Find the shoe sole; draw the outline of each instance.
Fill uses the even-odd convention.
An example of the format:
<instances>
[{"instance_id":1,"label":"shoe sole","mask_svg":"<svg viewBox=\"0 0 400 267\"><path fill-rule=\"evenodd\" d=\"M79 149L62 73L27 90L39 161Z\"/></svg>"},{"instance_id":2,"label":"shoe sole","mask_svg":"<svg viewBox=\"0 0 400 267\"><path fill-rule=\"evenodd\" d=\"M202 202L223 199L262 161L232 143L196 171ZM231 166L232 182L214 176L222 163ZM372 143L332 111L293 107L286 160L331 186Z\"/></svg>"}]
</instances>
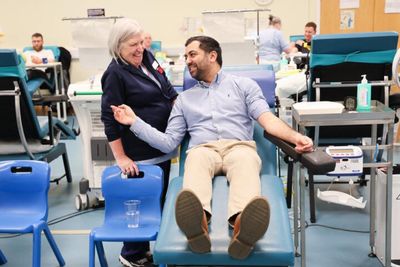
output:
<instances>
[{"instance_id":1,"label":"shoe sole","mask_svg":"<svg viewBox=\"0 0 400 267\"><path fill-rule=\"evenodd\" d=\"M125 259L120 255L119 258L119 262L125 267L131 267L146 266L142 264L138 265L140 264L133 264L128 261Z\"/></svg>"},{"instance_id":2,"label":"shoe sole","mask_svg":"<svg viewBox=\"0 0 400 267\"><path fill-rule=\"evenodd\" d=\"M203 209L202 205L200 201L195 194L188 190L184 190L178 195L175 206L175 215L177 224L182 231L186 235L189 245L190 249L194 252L199 253L205 253L211 251L211 244L210 239L208 233L204 230L202 226L203 216Z\"/></svg>"},{"instance_id":3,"label":"shoe sole","mask_svg":"<svg viewBox=\"0 0 400 267\"><path fill-rule=\"evenodd\" d=\"M262 238L268 228L270 217L270 207L268 202L265 198L261 197L256 197L248 203L241 213L240 230L236 237L234 236L232 239L228 249L228 252L231 257L237 259L244 259L248 257L257 241Z\"/></svg>"}]
</instances>

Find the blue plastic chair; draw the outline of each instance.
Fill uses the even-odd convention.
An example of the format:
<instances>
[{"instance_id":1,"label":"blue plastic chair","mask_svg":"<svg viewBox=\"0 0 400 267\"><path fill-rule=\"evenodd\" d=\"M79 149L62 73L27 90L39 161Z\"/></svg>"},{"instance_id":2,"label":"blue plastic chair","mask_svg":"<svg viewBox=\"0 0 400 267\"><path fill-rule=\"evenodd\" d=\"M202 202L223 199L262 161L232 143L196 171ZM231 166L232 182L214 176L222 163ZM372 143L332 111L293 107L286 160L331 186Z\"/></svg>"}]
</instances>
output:
<instances>
[{"instance_id":1,"label":"blue plastic chair","mask_svg":"<svg viewBox=\"0 0 400 267\"><path fill-rule=\"evenodd\" d=\"M138 165L139 169L143 173L142 178L128 178L121 177L121 172L118 166L112 166L105 169L102 176L102 191L105 201L105 215L103 225L92 230L89 239L89 267L95 267L95 249L96 247L101 267L108 266L103 246L103 241L114 242L120 242L151 241L156 239L159 229L161 218L161 206L160 202L163 183L163 174L162 169L154 165ZM133 199L140 200L140 220L138 228L128 228L125 215L124 205L124 201Z\"/></svg>"},{"instance_id":2,"label":"blue plastic chair","mask_svg":"<svg viewBox=\"0 0 400 267\"><path fill-rule=\"evenodd\" d=\"M14 160L29 159L50 162L62 155L66 175L68 183L72 181L67 153L65 143L59 142L60 137L72 139L75 139L75 133L61 121L56 118L51 116L51 112L46 116L37 116L34 107L34 101L25 80L23 62L5 68L3 59L7 61L19 60L15 50L7 49L0 49L0 118L2 122L0 129L0 160ZM55 95L47 97L41 97L37 99L41 104L49 105L53 103L53 99L57 100Z\"/></svg>"},{"instance_id":3,"label":"blue plastic chair","mask_svg":"<svg viewBox=\"0 0 400 267\"><path fill-rule=\"evenodd\" d=\"M48 209L48 195L50 176L50 168L48 164L44 162L34 161L5 161L0 163L0 212L1 216L0 225L0 233L6 233L10 234L19 233L33 233L33 241L32 266L37 267L41 266L41 233L44 233L55 255L60 266L64 266L65 262L47 225ZM6 263L5 257L0 251L0 262Z\"/></svg>"},{"instance_id":4,"label":"blue plastic chair","mask_svg":"<svg viewBox=\"0 0 400 267\"><path fill-rule=\"evenodd\" d=\"M0 249L0 265L5 265L3 264L7 263L7 259L6 258Z\"/></svg>"}]
</instances>

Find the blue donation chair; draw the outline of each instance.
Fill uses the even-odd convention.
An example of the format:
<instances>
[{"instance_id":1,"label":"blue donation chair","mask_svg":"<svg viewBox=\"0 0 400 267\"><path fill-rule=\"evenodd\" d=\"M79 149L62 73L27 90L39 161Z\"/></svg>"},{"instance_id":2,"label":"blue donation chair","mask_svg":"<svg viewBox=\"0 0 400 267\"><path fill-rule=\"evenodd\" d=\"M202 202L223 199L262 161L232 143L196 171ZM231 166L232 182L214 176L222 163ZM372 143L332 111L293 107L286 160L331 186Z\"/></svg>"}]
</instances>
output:
<instances>
[{"instance_id":1,"label":"blue donation chair","mask_svg":"<svg viewBox=\"0 0 400 267\"><path fill-rule=\"evenodd\" d=\"M39 267L41 260L41 234L44 233L55 255L60 266L64 266L65 262L47 225L48 209L48 195L50 175L50 168L47 163L38 161L28 161L22 160L20 161L8 161L0 162L0 212L1 216L0 225L0 233L6 233L10 234L21 233L33 233L33 239L32 266ZM7 258L0 252L0 264L5 263Z\"/></svg>"},{"instance_id":2,"label":"blue donation chair","mask_svg":"<svg viewBox=\"0 0 400 267\"><path fill-rule=\"evenodd\" d=\"M118 166L112 166L105 169L102 176L102 191L105 201L105 216L103 225L92 230L90 234L89 243L89 267L95 267L95 249L96 247L99 259L101 267L108 266L102 242L104 241L113 242L121 242L126 241L130 242L141 241L151 241L156 239L159 229L161 218L161 206L160 202L163 183L163 176L162 169L154 165L139 165L140 173L139 177L131 177L125 178L121 176L121 172ZM138 228L128 228L125 213L124 200L140 200L140 216Z\"/></svg>"},{"instance_id":3,"label":"blue donation chair","mask_svg":"<svg viewBox=\"0 0 400 267\"><path fill-rule=\"evenodd\" d=\"M236 260L230 257L227 252L231 234L227 220L227 212L228 186L225 177L220 176L213 179L213 193L212 206L213 214L210 226L210 236L212 245L210 253L202 254L193 253L188 247L186 238L177 226L175 218L175 203L176 197L182 187L182 178L188 140L181 145L180 165L180 176L175 178L170 182L164 207L161 226L154 250L154 262L172 265L235 265L294 266L294 249L282 181L276 175L276 147L263 137L263 129L257 124L254 130L254 139L257 143L257 151L263 162L261 174L262 195L266 196L272 208L269 229L262 239L258 241L252 254L244 260ZM275 80L273 70L257 70L251 69L242 71L234 67L233 73L255 79L259 84L271 108L274 107L275 100L274 96ZM190 88L197 82L185 73L184 89Z\"/></svg>"},{"instance_id":4,"label":"blue donation chair","mask_svg":"<svg viewBox=\"0 0 400 267\"><path fill-rule=\"evenodd\" d=\"M37 116L34 108L34 104L50 106L54 102L64 101L67 96L52 96L33 98L25 80L23 64L17 55L15 50L4 49L0 49L0 117L2 124L0 128L0 145L2 148L0 152L0 160L29 159L50 162L62 155L65 171L65 175L53 181L57 181L66 175L68 183L72 181L66 147L64 143L59 142L60 137L74 139L76 134L61 121L51 116L51 110L49 107L48 116ZM13 62L14 65L10 65L4 66L6 62Z\"/></svg>"},{"instance_id":5,"label":"blue donation chair","mask_svg":"<svg viewBox=\"0 0 400 267\"><path fill-rule=\"evenodd\" d=\"M398 33L394 32L371 32L367 33L336 34L318 35L314 36L312 40L312 47L310 59L310 86L308 90L308 101L344 101L345 97L357 97L357 85L362 79L361 75L366 74L369 82L373 84L371 91L371 99L381 102L388 106L389 104L389 93L391 77L392 77L391 65L397 49ZM318 127L309 129L316 145L360 145L362 137L371 137L371 125L360 125L358 126L330 126ZM316 222L315 213L314 184L313 175L309 174L310 194L310 210L311 222ZM378 137L383 135L381 124L378 128ZM358 182L365 185L365 179L362 177ZM366 169L363 173L370 171ZM382 137L382 141L386 138Z\"/></svg>"}]
</instances>

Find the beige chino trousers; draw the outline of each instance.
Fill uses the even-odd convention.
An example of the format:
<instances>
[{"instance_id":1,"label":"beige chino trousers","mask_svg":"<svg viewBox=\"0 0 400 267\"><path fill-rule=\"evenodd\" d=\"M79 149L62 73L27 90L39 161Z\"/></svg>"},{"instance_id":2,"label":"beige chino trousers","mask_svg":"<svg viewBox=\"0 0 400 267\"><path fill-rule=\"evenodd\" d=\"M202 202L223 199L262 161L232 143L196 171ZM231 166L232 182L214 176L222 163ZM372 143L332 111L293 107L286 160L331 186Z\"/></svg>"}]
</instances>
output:
<instances>
[{"instance_id":1,"label":"beige chino trousers","mask_svg":"<svg viewBox=\"0 0 400 267\"><path fill-rule=\"evenodd\" d=\"M229 183L228 218L242 211L243 209L252 198L260 195L261 191L260 175L261 165L261 160L256 151L256 146L255 141L218 140L193 147L187 151L187 157L185 163L183 184L183 188L192 190L200 200L205 210L211 214L212 180L216 175L225 175Z\"/></svg>"}]
</instances>

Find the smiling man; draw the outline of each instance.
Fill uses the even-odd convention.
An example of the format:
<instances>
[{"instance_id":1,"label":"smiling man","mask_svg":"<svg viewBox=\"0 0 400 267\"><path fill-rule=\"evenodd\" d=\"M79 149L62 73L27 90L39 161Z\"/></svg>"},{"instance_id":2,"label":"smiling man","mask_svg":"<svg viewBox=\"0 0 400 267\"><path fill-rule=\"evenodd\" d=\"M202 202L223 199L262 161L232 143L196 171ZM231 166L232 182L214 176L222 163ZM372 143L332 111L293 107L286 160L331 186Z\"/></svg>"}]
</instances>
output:
<instances>
[{"instance_id":1,"label":"smiling man","mask_svg":"<svg viewBox=\"0 0 400 267\"><path fill-rule=\"evenodd\" d=\"M304 39L296 41L295 46L299 52L305 53L309 53L311 50L311 42L312 38L316 33L317 27L316 23L312 22L307 22L304 29Z\"/></svg>"},{"instance_id":2,"label":"smiling man","mask_svg":"<svg viewBox=\"0 0 400 267\"><path fill-rule=\"evenodd\" d=\"M138 137L164 153L171 151L179 145L187 132L190 136L189 148L187 152L183 182L183 188L176 200L176 220L179 227L186 236L191 250L197 253L205 253L210 251L211 247L207 224L211 217L212 179L215 175L222 174L226 175L230 185L228 205L228 221L235 231L228 249L229 256L238 259L246 258L251 252L255 244L265 233L269 225L270 208L267 199L261 196L260 179L261 160L256 151L256 145L252 138L253 132L253 121L255 120L268 132L296 145L296 149L300 152L311 151L313 143L309 138L294 131L271 112L259 86L251 79L231 75L222 71L222 53L219 43L212 38L205 36L196 36L187 40L185 51L186 62L191 76L199 81L197 85L179 95L172 110L165 133L158 131L147 124L128 107L124 105L112 107L115 119L124 125L131 125L130 128Z\"/></svg>"}]
</instances>

